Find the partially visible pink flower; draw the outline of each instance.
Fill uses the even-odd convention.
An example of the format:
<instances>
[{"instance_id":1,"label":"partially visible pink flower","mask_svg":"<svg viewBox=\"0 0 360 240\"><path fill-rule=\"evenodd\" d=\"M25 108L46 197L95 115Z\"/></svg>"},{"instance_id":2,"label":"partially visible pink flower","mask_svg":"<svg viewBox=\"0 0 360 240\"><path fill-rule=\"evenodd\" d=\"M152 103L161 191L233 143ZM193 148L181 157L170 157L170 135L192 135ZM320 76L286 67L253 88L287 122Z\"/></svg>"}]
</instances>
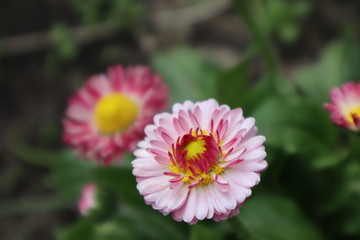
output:
<instances>
[{"instance_id":1,"label":"partially visible pink flower","mask_svg":"<svg viewBox=\"0 0 360 240\"><path fill-rule=\"evenodd\" d=\"M145 202L166 215L170 213L175 220L195 224L198 220L211 219L218 221L222 221L237 215L246 198L251 195L251 188L260 182L259 173L267 167L267 163L264 159L266 155L263 144L265 137L256 135L257 131L254 118L244 118L241 107L233 110L226 105L220 105L213 99L195 103L187 101L182 104L174 104L172 113L164 113L154 116L154 124L145 128L146 138L138 144L138 149L134 152L136 159L132 162L133 168L133 173L136 177L138 191L144 196Z\"/></svg>"},{"instance_id":2,"label":"partially visible pink flower","mask_svg":"<svg viewBox=\"0 0 360 240\"><path fill-rule=\"evenodd\" d=\"M85 216L89 214L90 210L96 208L97 203L96 196L96 186L93 184L88 184L83 187L83 188L81 197L78 203L78 208L80 213Z\"/></svg>"},{"instance_id":3,"label":"partially visible pink flower","mask_svg":"<svg viewBox=\"0 0 360 240\"><path fill-rule=\"evenodd\" d=\"M348 129L358 131L360 128L360 83L349 82L344 84L340 87L336 87L332 89L330 93L331 103L325 104L324 103L324 107L331 113L331 118L335 124Z\"/></svg>"},{"instance_id":4,"label":"partially visible pink flower","mask_svg":"<svg viewBox=\"0 0 360 240\"><path fill-rule=\"evenodd\" d=\"M168 101L168 93L166 85L164 85L160 76L156 74L152 74L148 67L138 66L125 68L119 65L108 68L107 75L104 74L91 76L82 88L78 90L70 100L63 122L64 128L63 139L68 144L81 156L87 159L94 158L106 165L110 164L114 160L120 161L124 152L134 150L138 141L144 137L143 131L145 126L151 122L154 114L166 108Z\"/></svg>"}]
</instances>

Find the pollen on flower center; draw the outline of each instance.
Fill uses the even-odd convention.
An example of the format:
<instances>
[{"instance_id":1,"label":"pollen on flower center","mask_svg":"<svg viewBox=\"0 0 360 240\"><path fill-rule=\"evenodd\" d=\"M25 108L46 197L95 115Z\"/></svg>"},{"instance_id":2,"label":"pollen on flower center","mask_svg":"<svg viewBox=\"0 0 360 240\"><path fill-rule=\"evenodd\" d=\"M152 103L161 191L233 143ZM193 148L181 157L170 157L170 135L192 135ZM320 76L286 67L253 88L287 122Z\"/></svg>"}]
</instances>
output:
<instances>
[{"instance_id":1,"label":"pollen on flower center","mask_svg":"<svg viewBox=\"0 0 360 240\"><path fill-rule=\"evenodd\" d=\"M354 117L359 118L360 118L360 106L357 106L353 108L346 114L346 119L349 123L354 124Z\"/></svg>"},{"instance_id":2,"label":"pollen on flower center","mask_svg":"<svg viewBox=\"0 0 360 240\"><path fill-rule=\"evenodd\" d=\"M177 140L176 145L174 145L172 150L169 154L171 162L169 169L173 173L182 176L182 182L189 184L196 184L198 183L202 185L210 183L213 181L214 176L221 174L224 169L219 166L220 161L221 151L213 136L209 135L203 135L203 131L199 130L199 131L186 134Z\"/></svg>"},{"instance_id":3,"label":"pollen on flower center","mask_svg":"<svg viewBox=\"0 0 360 240\"><path fill-rule=\"evenodd\" d=\"M125 130L131 123L135 121L138 113L138 108L136 104L133 100L126 96L122 94L118 93L113 93L105 96L100 99L96 105L94 112L94 118L97 129L99 132L105 135L110 135Z\"/></svg>"},{"instance_id":4,"label":"pollen on flower center","mask_svg":"<svg viewBox=\"0 0 360 240\"><path fill-rule=\"evenodd\" d=\"M199 138L190 142L184 146L183 151L187 151L187 153L185 157L186 160L188 160L195 157L195 158L200 154L204 153L206 150L205 145L206 145L204 140L201 138Z\"/></svg>"}]
</instances>

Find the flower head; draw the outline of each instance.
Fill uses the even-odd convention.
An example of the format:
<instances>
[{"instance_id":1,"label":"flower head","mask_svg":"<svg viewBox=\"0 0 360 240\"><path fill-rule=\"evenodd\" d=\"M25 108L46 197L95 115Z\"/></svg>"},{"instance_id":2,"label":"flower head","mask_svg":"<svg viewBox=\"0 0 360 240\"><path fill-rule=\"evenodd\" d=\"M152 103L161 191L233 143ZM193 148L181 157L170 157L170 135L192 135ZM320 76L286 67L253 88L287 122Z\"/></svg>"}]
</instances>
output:
<instances>
[{"instance_id":1,"label":"flower head","mask_svg":"<svg viewBox=\"0 0 360 240\"><path fill-rule=\"evenodd\" d=\"M72 146L75 151L85 158L94 158L102 162L106 165L110 164L113 159L120 160L124 151L133 151L137 143L144 135L143 131L145 126L151 122L154 114L165 108L168 101L167 87L163 84L160 76L156 74L151 74L150 69L146 67L138 66L125 68L119 65L108 68L107 75L93 75L85 84L82 88L78 90L70 100L63 122L64 128L63 138L65 142Z\"/></svg>"},{"instance_id":2,"label":"flower head","mask_svg":"<svg viewBox=\"0 0 360 240\"><path fill-rule=\"evenodd\" d=\"M93 184L86 184L83 188L81 197L78 203L78 208L80 213L85 216L88 215L91 210L95 208L97 204L96 195L96 186Z\"/></svg>"},{"instance_id":3,"label":"flower head","mask_svg":"<svg viewBox=\"0 0 360 240\"><path fill-rule=\"evenodd\" d=\"M247 197L251 195L251 188L260 181L259 173L267 167L267 162L263 159L266 155L263 144L265 137L256 135L257 131L254 118L244 118L240 108L232 110L226 105L219 105L215 100L211 99L206 101L194 103L189 101L173 105L173 113L164 113L154 116L154 125L150 125L145 128L146 138L138 144L138 149L134 152L136 159L132 162L133 168L133 173L136 177L138 190L144 197L146 203L165 214L172 213L173 218L178 221L183 221L193 224L206 218L221 221L238 214L239 208L244 202Z\"/></svg>"},{"instance_id":4,"label":"flower head","mask_svg":"<svg viewBox=\"0 0 360 240\"><path fill-rule=\"evenodd\" d=\"M360 83L348 82L340 87L336 87L332 89L330 93L331 103L325 104L324 106L331 114L331 118L335 124L345 128L357 131L360 130Z\"/></svg>"}]
</instances>

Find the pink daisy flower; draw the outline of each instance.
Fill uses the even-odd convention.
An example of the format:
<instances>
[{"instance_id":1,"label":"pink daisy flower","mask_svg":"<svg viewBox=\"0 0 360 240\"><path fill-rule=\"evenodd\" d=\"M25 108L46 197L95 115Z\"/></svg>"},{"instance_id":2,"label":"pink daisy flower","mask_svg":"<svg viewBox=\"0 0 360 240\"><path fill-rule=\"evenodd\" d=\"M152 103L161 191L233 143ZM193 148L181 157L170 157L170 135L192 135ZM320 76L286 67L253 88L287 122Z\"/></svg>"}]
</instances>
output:
<instances>
[{"instance_id":1,"label":"pink daisy flower","mask_svg":"<svg viewBox=\"0 0 360 240\"><path fill-rule=\"evenodd\" d=\"M89 214L90 210L95 208L97 203L96 198L96 186L93 184L88 184L83 187L83 188L81 197L78 203L78 208L80 213L85 216Z\"/></svg>"},{"instance_id":2,"label":"pink daisy flower","mask_svg":"<svg viewBox=\"0 0 360 240\"><path fill-rule=\"evenodd\" d=\"M144 196L145 202L166 215L170 213L175 220L195 224L198 220L211 219L218 221L225 220L238 214L239 210L247 197L251 195L251 188L260 182L259 173L267 167L267 163L264 159L266 155L263 144L265 137L256 135L257 131L254 118L244 118L241 107L233 110L226 105L219 105L215 100L211 99L206 101L194 103L189 101L173 105L173 113L164 113L154 116L154 125L150 125L145 128L146 138L138 144L138 149L134 152L136 159L132 162L133 168L133 173L136 177L138 191Z\"/></svg>"},{"instance_id":3,"label":"pink daisy flower","mask_svg":"<svg viewBox=\"0 0 360 240\"><path fill-rule=\"evenodd\" d=\"M136 147L137 142L144 137L143 131L145 126L151 122L154 114L162 110L167 106L168 98L168 92L159 75L151 73L149 68L141 66L131 67L125 68L119 65L108 68L107 74L96 75L89 78L89 79L82 88L78 90L70 100L63 122L64 128L63 138L66 143L72 146L75 151L81 156L87 159L94 158L106 165L110 164L114 160L120 160L125 151L133 151Z\"/></svg>"},{"instance_id":4,"label":"pink daisy flower","mask_svg":"<svg viewBox=\"0 0 360 240\"><path fill-rule=\"evenodd\" d=\"M360 128L360 83L349 82L344 84L340 88L336 87L332 89L330 93L331 103L325 104L324 106L331 114L331 118L334 123L342 127L352 130L358 131Z\"/></svg>"}]
</instances>

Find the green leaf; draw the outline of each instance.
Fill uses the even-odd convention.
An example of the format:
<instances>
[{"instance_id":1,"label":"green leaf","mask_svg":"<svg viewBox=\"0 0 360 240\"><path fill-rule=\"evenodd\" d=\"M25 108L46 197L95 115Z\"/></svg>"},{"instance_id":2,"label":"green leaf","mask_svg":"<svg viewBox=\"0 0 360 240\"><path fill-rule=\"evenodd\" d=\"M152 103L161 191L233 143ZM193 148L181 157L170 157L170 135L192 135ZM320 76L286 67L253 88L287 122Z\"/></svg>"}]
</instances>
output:
<instances>
[{"instance_id":1,"label":"green leaf","mask_svg":"<svg viewBox=\"0 0 360 240\"><path fill-rule=\"evenodd\" d=\"M110 0L106 1L100 0L72 0L71 2L74 9L78 14L83 24L88 25L96 24L102 22L106 22L111 21L112 24L117 27L128 27L133 25L138 22L144 14L144 5L138 0Z\"/></svg>"},{"instance_id":2,"label":"green leaf","mask_svg":"<svg viewBox=\"0 0 360 240\"><path fill-rule=\"evenodd\" d=\"M115 167L101 167L95 170L95 174L96 182L112 189L116 191L122 204L122 215L131 219L144 231L158 239L182 239L184 236L184 232L181 228L181 224L176 222L169 216L166 217L156 210L153 210L150 206L146 205L143 198L137 191L135 177L131 174L131 169L127 169Z\"/></svg>"},{"instance_id":3,"label":"green leaf","mask_svg":"<svg viewBox=\"0 0 360 240\"><path fill-rule=\"evenodd\" d=\"M210 223L206 221L199 221L198 223L190 227L191 233L190 240L198 240L207 239L216 240L220 240L225 238L225 234L224 229L221 229L221 226L217 223Z\"/></svg>"},{"instance_id":4,"label":"green leaf","mask_svg":"<svg viewBox=\"0 0 360 240\"><path fill-rule=\"evenodd\" d=\"M338 131L332 124L326 112L321 107L300 98L287 96L285 97L275 97L269 98L254 111L253 115L256 119L259 132L267 137L266 143L283 150L289 154L300 154L308 164L315 168L320 169L334 166L345 160L348 152L338 144Z\"/></svg>"},{"instance_id":5,"label":"green leaf","mask_svg":"<svg viewBox=\"0 0 360 240\"><path fill-rule=\"evenodd\" d=\"M284 104L280 99L274 98L270 98L255 110L251 115L256 118L256 123L259 129L259 132L267 137L267 143L277 146L281 146L282 144L283 131L282 130L288 118L288 112L290 111L290 107Z\"/></svg>"},{"instance_id":6,"label":"green leaf","mask_svg":"<svg viewBox=\"0 0 360 240\"><path fill-rule=\"evenodd\" d=\"M94 230L92 224L86 219L81 219L67 229L59 232L56 239L61 240L77 240L81 239L92 240L98 240L94 238Z\"/></svg>"},{"instance_id":7,"label":"green leaf","mask_svg":"<svg viewBox=\"0 0 360 240\"><path fill-rule=\"evenodd\" d=\"M110 188L117 192L118 196L120 197L121 201L129 205L137 208L140 207L145 207L144 201L138 192L136 188L136 183L135 178L132 174L130 169L121 168L113 166L107 167L99 167L94 170L94 174L95 180L98 184L103 185Z\"/></svg>"},{"instance_id":8,"label":"green leaf","mask_svg":"<svg viewBox=\"0 0 360 240\"><path fill-rule=\"evenodd\" d=\"M172 102L181 102L188 100L197 101L216 97L216 73L218 72L218 68L209 62L200 54L192 49L185 47L177 47L166 52L155 55L152 60L154 67L164 78L170 89L170 94Z\"/></svg>"},{"instance_id":9,"label":"green leaf","mask_svg":"<svg viewBox=\"0 0 360 240\"><path fill-rule=\"evenodd\" d=\"M351 154L355 159L360 159L360 147L359 149L360 143L360 135L358 134L353 133L355 132L350 132L349 135L349 143L348 147L350 148Z\"/></svg>"},{"instance_id":10,"label":"green leaf","mask_svg":"<svg viewBox=\"0 0 360 240\"><path fill-rule=\"evenodd\" d=\"M224 90L224 94L219 95L219 99L234 108L237 107L241 107L244 111L245 116L251 115L256 108L263 104L270 97L274 95L276 82L272 76L267 76L259 80L259 82L252 86L244 86L248 84L242 82L244 89L238 89L232 86L223 86ZM230 79L236 79L235 73ZM238 69L234 71L240 71L239 67ZM220 92L221 94L221 88L219 85ZM240 94L236 92L239 90ZM230 96L225 96L228 94ZM236 94L238 94L237 99Z\"/></svg>"},{"instance_id":11,"label":"green leaf","mask_svg":"<svg viewBox=\"0 0 360 240\"><path fill-rule=\"evenodd\" d=\"M71 34L67 25L62 23L56 23L52 28L50 34L52 40L55 46L56 51L60 58L64 60L72 60L77 56L78 52L78 47L76 43Z\"/></svg>"},{"instance_id":12,"label":"green leaf","mask_svg":"<svg viewBox=\"0 0 360 240\"><path fill-rule=\"evenodd\" d=\"M249 69L249 62L247 58L238 64L234 67L224 72L220 73L217 79L218 99L221 103L228 104L232 108L239 107L243 101L244 97L248 94L250 89Z\"/></svg>"},{"instance_id":13,"label":"green leaf","mask_svg":"<svg viewBox=\"0 0 360 240\"><path fill-rule=\"evenodd\" d=\"M47 179L47 184L52 186L56 188L62 198L67 201L72 202L76 201L79 197L81 192L82 187L87 183L92 182L92 171L95 167L94 162L86 161L79 159L74 155L72 151L68 150L64 150L53 154L54 158L52 163L50 166L51 170L50 174Z\"/></svg>"},{"instance_id":14,"label":"green leaf","mask_svg":"<svg viewBox=\"0 0 360 240\"><path fill-rule=\"evenodd\" d=\"M294 23L292 22L288 22L279 28L279 34L282 40L286 43L288 43L288 44L293 42L298 38L300 31L299 27Z\"/></svg>"},{"instance_id":15,"label":"green leaf","mask_svg":"<svg viewBox=\"0 0 360 240\"><path fill-rule=\"evenodd\" d=\"M72 0L71 3L74 10L79 14L81 19L84 24L93 24L97 23L101 21L101 13L104 12L99 10L102 9L103 11L104 5L104 1L100 0Z\"/></svg>"},{"instance_id":16,"label":"green leaf","mask_svg":"<svg viewBox=\"0 0 360 240\"><path fill-rule=\"evenodd\" d=\"M287 44L291 43L297 39L299 35L300 31L299 20L309 13L312 7L311 1L307 0L296 0L291 2L284 0L269 0L265 1L267 16L271 30L278 34L280 38L283 42Z\"/></svg>"},{"instance_id":17,"label":"green leaf","mask_svg":"<svg viewBox=\"0 0 360 240\"><path fill-rule=\"evenodd\" d=\"M301 17L309 13L311 10L313 6L313 2L308 0L297 0L299 1L294 1L296 2L292 4L290 3L292 8L293 14L297 17Z\"/></svg>"},{"instance_id":18,"label":"green leaf","mask_svg":"<svg viewBox=\"0 0 360 240\"><path fill-rule=\"evenodd\" d=\"M288 19L289 13L289 11L287 11L287 6L285 2L281 0L267 0L265 2L267 13L267 18L271 27L271 28L275 28L280 24L281 24Z\"/></svg>"},{"instance_id":19,"label":"green leaf","mask_svg":"<svg viewBox=\"0 0 360 240\"><path fill-rule=\"evenodd\" d=\"M344 50L344 46L341 42L337 42L328 46L325 50L321 58L318 63L302 68L295 72L294 77L296 81L300 87L311 100L316 102L322 104L329 101L329 92L331 88L341 85L344 82L352 79L344 79L343 70L344 63L345 59Z\"/></svg>"},{"instance_id":20,"label":"green leaf","mask_svg":"<svg viewBox=\"0 0 360 240\"><path fill-rule=\"evenodd\" d=\"M358 193L356 194L352 194L350 198L346 200L348 200L343 206L343 207L339 213L336 217L337 223L334 227L344 235L348 237L346 239L357 239L360 234L360 204L359 206L360 199L360 195L359 193L360 189L359 184L357 189ZM344 239L346 238L344 237L342 238L337 238L340 239ZM360 183L359 181L358 184Z\"/></svg>"},{"instance_id":21,"label":"green leaf","mask_svg":"<svg viewBox=\"0 0 360 240\"><path fill-rule=\"evenodd\" d=\"M141 233L137 232L135 226L130 222L126 219L118 217L117 219L113 219L112 221L107 221L100 224L96 224L94 227L95 232L94 235L94 239L97 240L118 240L122 239L126 240L139 239L141 235Z\"/></svg>"},{"instance_id":22,"label":"green leaf","mask_svg":"<svg viewBox=\"0 0 360 240\"><path fill-rule=\"evenodd\" d=\"M136 24L140 22L141 17L144 16L145 10L145 8L141 1L137 0L113 0L111 1L111 5L109 8L108 13L105 17L107 18L111 21L113 25L118 27L121 28L127 28L131 30L131 31L135 31L130 27L135 28Z\"/></svg>"},{"instance_id":23,"label":"green leaf","mask_svg":"<svg viewBox=\"0 0 360 240\"><path fill-rule=\"evenodd\" d=\"M42 167L51 165L57 157L52 151L36 148L19 143L18 145L13 145L11 146L13 151L16 155L18 157L22 160L23 160L33 165L39 166L43 166Z\"/></svg>"},{"instance_id":24,"label":"green leaf","mask_svg":"<svg viewBox=\"0 0 360 240\"><path fill-rule=\"evenodd\" d=\"M354 206L352 210L352 211L349 212L347 218L345 218L343 222L339 221L341 224L343 228L344 233L351 236L358 237L360 233L360 209L358 205L356 206ZM355 212L353 209L356 209ZM360 201L360 199L357 200Z\"/></svg>"},{"instance_id":25,"label":"green leaf","mask_svg":"<svg viewBox=\"0 0 360 240\"><path fill-rule=\"evenodd\" d=\"M143 235L148 236L152 236L153 239L161 239L165 240L170 239L179 240L186 239L185 237L188 231L189 226L185 223L179 223L173 220L171 216L163 216L163 214L155 210L148 206L147 205L148 209L127 209L128 217L132 219L135 225L144 232Z\"/></svg>"},{"instance_id":26,"label":"green leaf","mask_svg":"<svg viewBox=\"0 0 360 240\"><path fill-rule=\"evenodd\" d=\"M310 164L313 168L318 169L323 169L336 166L337 165L345 161L349 153L346 149L333 149L333 151L331 151L327 148L323 148L321 149L317 149L319 150L317 154L315 154Z\"/></svg>"},{"instance_id":27,"label":"green leaf","mask_svg":"<svg viewBox=\"0 0 360 240\"><path fill-rule=\"evenodd\" d=\"M355 186L356 182L356 177L359 182L360 178L360 164L356 164L356 162L350 162L345 163L338 171L342 174L338 176L333 175L332 178L336 180L338 186L332 185L334 189L332 194L325 200L321 206L321 211L326 214L333 214L340 210L344 208L349 207L349 201L356 191L353 187ZM360 192L360 187L356 189Z\"/></svg>"},{"instance_id":28,"label":"green leaf","mask_svg":"<svg viewBox=\"0 0 360 240\"><path fill-rule=\"evenodd\" d=\"M244 224L253 234L258 236L259 240L290 240L319 240L323 238L315 227L301 212L297 205L289 199L283 196L279 196L272 194L263 194L256 194L247 201L241 209L239 216L238 216Z\"/></svg>"},{"instance_id":29,"label":"green leaf","mask_svg":"<svg viewBox=\"0 0 360 240\"><path fill-rule=\"evenodd\" d=\"M344 61L342 65L343 74L343 78L347 81L358 81L360 78L360 68L358 67L360 64L360 45L358 41L357 34L358 34L357 27L357 23L353 23L345 26L342 42L344 46Z\"/></svg>"}]
</instances>

